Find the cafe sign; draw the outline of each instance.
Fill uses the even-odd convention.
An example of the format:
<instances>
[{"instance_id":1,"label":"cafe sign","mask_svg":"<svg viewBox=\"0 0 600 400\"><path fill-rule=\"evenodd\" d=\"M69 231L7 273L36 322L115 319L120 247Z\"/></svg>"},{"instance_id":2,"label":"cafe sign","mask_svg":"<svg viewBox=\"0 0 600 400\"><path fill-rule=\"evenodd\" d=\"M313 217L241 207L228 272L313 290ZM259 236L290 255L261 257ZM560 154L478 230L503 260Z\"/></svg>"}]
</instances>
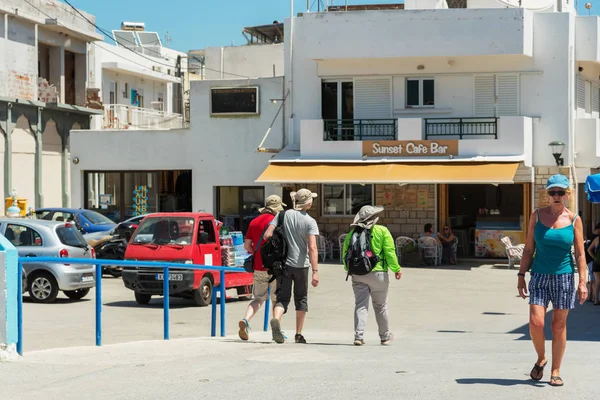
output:
<instances>
[{"instance_id":1,"label":"cafe sign","mask_svg":"<svg viewBox=\"0 0 600 400\"><path fill-rule=\"evenodd\" d=\"M458 140L422 140L408 141L363 141L363 155L374 157L429 157L458 156Z\"/></svg>"}]
</instances>

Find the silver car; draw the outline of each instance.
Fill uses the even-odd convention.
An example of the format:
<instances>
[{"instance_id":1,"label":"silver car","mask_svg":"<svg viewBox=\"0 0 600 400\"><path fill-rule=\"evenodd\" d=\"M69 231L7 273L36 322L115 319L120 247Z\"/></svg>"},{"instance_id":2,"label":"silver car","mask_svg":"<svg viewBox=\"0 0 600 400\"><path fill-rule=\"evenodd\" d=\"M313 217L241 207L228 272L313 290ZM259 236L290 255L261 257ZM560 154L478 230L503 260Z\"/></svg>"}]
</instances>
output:
<instances>
[{"instance_id":1,"label":"silver car","mask_svg":"<svg viewBox=\"0 0 600 400\"><path fill-rule=\"evenodd\" d=\"M0 231L16 248L20 257L51 257L74 258L90 258L90 264L81 265L36 263L24 263L23 267L27 275L28 291L33 302L46 303L54 302L60 289L69 299L81 299L86 296L95 284L95 266L93 260L95 256L93 250L87 243L74 224L67 222L11 218L0 218Z\"/></svg>"}]
</instances>

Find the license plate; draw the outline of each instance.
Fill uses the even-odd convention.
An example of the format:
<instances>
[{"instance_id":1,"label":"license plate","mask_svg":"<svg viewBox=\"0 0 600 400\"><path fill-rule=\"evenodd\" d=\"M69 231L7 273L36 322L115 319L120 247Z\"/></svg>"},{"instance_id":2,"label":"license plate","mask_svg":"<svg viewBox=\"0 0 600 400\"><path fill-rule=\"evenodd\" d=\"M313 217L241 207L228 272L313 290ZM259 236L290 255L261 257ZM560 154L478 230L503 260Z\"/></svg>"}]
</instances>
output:
<instances>
[{"instance_id":1,"label":"license plate","mask_svg":"<svg viewBox=\"0 0 600 400\"><path fill-rule=\"evenodd\" d=\"M183 281L183 274L169 274L169 281ZM156 280L160 280L160 281L164 280L164 275L162 274L156 274Z\"/></svg>"},{"instance_id":2,"label":"license plate","mask_svg":"<svg viewBox=\"0 0 600 400\"><path fill-rule=\"evenodd\" d=\"M90 275L86 276L82 276L81 281L83 283L90 282L94 280L94 279L93 275Z\"/></svg>"}]
</instances>

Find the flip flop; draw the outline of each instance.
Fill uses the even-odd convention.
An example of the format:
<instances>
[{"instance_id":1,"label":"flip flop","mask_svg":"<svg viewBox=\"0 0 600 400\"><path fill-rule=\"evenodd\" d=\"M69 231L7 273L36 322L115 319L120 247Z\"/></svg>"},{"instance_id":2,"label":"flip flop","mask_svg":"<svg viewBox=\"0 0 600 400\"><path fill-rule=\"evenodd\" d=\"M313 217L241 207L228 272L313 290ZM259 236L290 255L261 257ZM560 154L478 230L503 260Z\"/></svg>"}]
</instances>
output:
<instances>
[{"instance_id":1,"label":"flip flop","mask_svg":"<svg viewBox=\"0 0 600 400\"><path fill-rule=\"evenodd\" d=\"M564 382L560 376L551 376L551 378L549 383L552 387L553 386L559 387L564 385ZM559 381L559 379L561 383L552 383Z\"/></svg>"},{"instance_id":2,"label":"flip flop","mask_svg":"<svg viewBox=\"0 0 600 400\"><path fill-rule=\"evenodd\" d=\"M541 366L536 363L533 368L530 374L531 379L538 381L542 379L543 378L543 372L544 368L547 364L547 361ZM538 376L540 377L539 378L535 378L533 374L535 370L537 376L541 371L542 374Z\"/></svg>"}]
</instances>

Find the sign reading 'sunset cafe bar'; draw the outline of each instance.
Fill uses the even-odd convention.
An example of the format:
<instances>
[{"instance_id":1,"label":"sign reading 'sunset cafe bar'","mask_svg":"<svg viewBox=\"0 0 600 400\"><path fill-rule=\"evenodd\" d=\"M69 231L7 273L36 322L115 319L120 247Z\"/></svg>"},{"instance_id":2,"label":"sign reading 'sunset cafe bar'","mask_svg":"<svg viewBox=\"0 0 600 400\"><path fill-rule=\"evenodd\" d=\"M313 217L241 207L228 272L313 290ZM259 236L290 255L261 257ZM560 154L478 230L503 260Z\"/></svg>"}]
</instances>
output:
<instances>
[{"instance_id":1,"label":"sign reading 'sunset cafe bar'","mask_svg":"<svg viewBox=\"0 0 600 400\"><path fill-rule=\"evenodd\" d=\"M417 140L415 141L363 141L363 155L374 157L427 157L458 156L458 140Z\"/></svg>"}]
</instances>

